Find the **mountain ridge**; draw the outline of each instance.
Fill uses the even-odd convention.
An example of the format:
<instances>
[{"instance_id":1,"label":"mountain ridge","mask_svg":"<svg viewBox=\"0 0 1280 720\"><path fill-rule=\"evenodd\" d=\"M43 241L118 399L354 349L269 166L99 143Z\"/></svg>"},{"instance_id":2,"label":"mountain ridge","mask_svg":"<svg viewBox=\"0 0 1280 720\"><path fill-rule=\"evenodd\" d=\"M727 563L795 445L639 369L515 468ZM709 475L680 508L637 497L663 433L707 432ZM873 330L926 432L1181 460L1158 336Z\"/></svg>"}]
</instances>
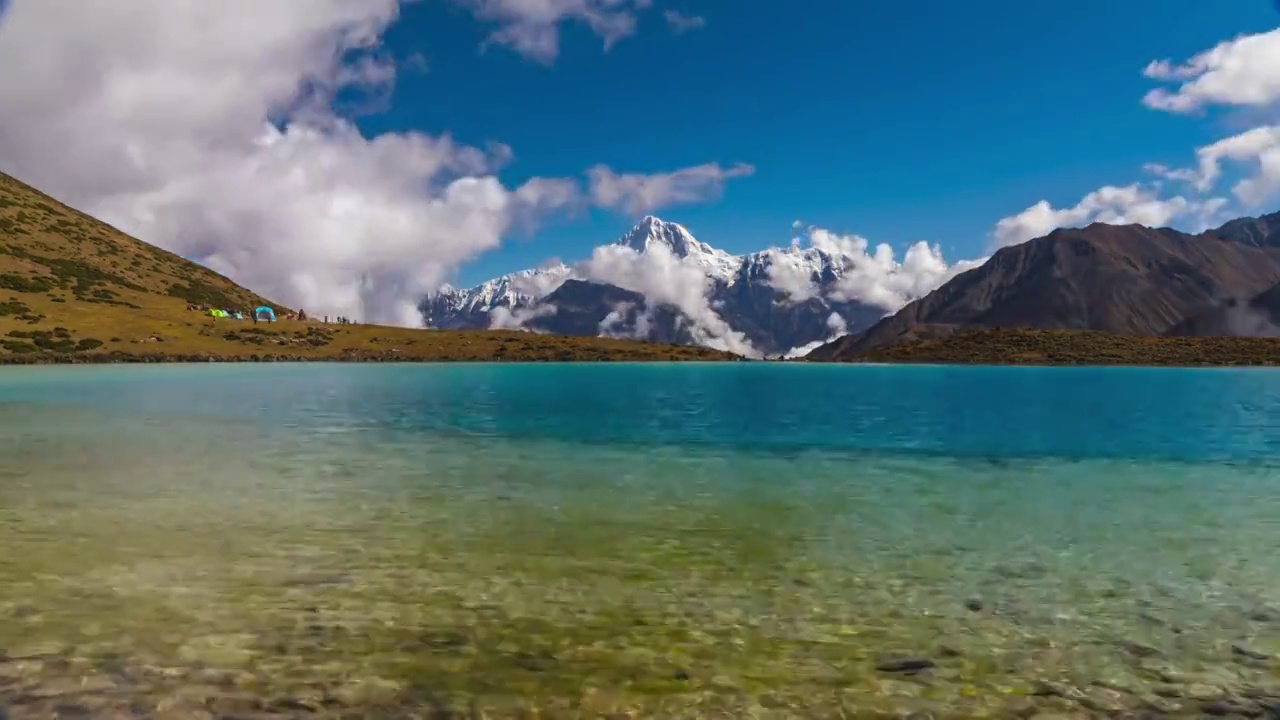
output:
<instances>
[{"instance_id":1,"label":"mountain ridge","mask_svg":"<svg viewBox=\"0 0 1280 720\"><path fill-rule=\"evenodd\" d=\"M813 350L807 357L816 360L836 360L865 355L896 344L940 339L962 330L1006 328L1045 330L1090 330L1130 336L1162 336L1191 317L1208 312L1235 298L1250 298L1280 282L1280 213L1253 218L1239 218L1204 233L1190 234L1168 228L1093 223L1083 228L1064 228L1015 246L1000 249L984 264L963 273L861 332L851 333Z\"/></svg>"}]
</instances>

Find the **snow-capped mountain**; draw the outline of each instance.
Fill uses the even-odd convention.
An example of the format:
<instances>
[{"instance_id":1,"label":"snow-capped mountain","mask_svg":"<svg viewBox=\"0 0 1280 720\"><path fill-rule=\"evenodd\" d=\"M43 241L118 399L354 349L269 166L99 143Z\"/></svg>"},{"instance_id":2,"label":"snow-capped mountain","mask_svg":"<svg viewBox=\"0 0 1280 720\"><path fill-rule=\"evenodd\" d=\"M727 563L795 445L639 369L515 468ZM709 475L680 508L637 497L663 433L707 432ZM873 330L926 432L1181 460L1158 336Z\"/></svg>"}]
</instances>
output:
<instances>
[{"instance_id":1,"label":"snow-capped mountain","mask_svg":"<svg viewBox=\"0 0 1280 720\"><path fill-rule=\"evenodd\" d=\"M519 271L490 280L469 289L459 289L446 284L423 300L420 307L426 327L445 329L465 329L486 328L490 326L490 313L496 308L502 307L510 309L525 307L555 290L572 272L572 268L562 263L546 267Z\"/></svg>"},{"instance_id":2,"label":"snow-capped mountain","mask_svg":"<svg viewBox=\"0 0 1280 720\"><path fill-rule=\"evenodd\" d=\"M616 244L643 254L659 246L676 257L684 259L705 270L707 276L713 280L730 282L742 264L742 258L731 255L695 239L683 225L664 221L653 216L647 216Z\"/></svg>"},{"instance_id":3,"label":"snow-capped mountain","mask_svg":"<svg viewBox=\"0 0 1280 720\"><path fill-rule=\"evenodd\" d=\"M865 301L841 283L858 275L860 257L828 248L791 246L735 256L695 239L684 226L649 216L616 242L596 248L591 258L570 266L561 264L509 274L465 290L447 286L425 298L420 305L426 327L449 329L516 327L559 334L628 336L659 341L717 345L758 355L775 356L869 326L894 308ZM883 261L862 253L863 264Z\"/></svg>"}]
</instances>

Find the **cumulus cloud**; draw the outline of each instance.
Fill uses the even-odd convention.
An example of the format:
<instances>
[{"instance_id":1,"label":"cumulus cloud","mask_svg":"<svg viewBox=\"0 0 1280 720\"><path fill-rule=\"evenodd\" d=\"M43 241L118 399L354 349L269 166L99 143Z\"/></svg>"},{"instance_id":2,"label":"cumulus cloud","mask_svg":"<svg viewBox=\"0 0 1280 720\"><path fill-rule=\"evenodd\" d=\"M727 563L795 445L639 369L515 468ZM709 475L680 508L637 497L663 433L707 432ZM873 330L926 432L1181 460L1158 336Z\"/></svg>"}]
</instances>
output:
<instances>
[{"instance_id":1,"label":"cumulus cloud","mask_svg":"<svg viewBox=\"0 0 1280 720\"><path fill-rule=\"evenodd\" d=\"M707 24L705 18L699 16L687 15L675 10L665 10L663 16L668 25L674 33L679 34L704 27Z\"/></svg>"},{"instance_id":2,"label":"cumulus cloud","mask_svg":"<svg viewBox=\"0 0 1280 720\"><path fill-rule=\"evenodd\" d=\"M0 168L136 236L211 267L279 302L318 314L341 315L374 322L418 325L417 300L453 274L459 265L498 245L509 230L535 228L548 214L584 208L590 200L580 178L534 178L515 188L504 187L493 174L514 156L510 148L497 142L480 149L416 132L366 136L333 108L338 96L384 104L395 79L396 67L380 44L381 35L398 17L400 0L225 0L211 5L203 0L42 0L14 4L0 29L0 66L24 71L0 73ZM724 179L743 172L711 164L650 176L593 168L593 196L606 207L645 207L715 198ZM503 38L543 35L565 19L582 18L608 39L628 25L621 18L649 3L617 0L550 1L540 16L534 3L473 2L475 12L503 24Z\"/></svg>"},{"instance_id":3,"label":"cumulus cloud","mask_svg":"<svg viewBox=\"0 0 1280 720\"><path fill-rule=\"evenodd\" d=\"M641 253L628 246L614 244L596 247L591 257L578 265L578 271L588 280L609 284L644 295L651 311L662 304L676 307L690 323L690 330L695 343L748 356L759 355L744 335L732 329L712 307L708 299L711 280L701 266L674 255L665 245L654 244Z\"/></svg>"},{"instance_id":4,"label":"cumulus cloud","mask_svg":"<svg viewBox=\"0 0 1280 720\"><path fill-rule=\"evenodd\" d=\"M1096 222L1112 224L1139 224L1153 227L1166 226L1175 220L1194 219L1202 226L1207 226L1227 202L1222 198L1197 199L1180 196L1160 198L1158 186L1135 183L1124 187L1106 186L1085 195L1074 207L1054 208L1048 201L1042 200L1019 213L1002 219L996 223L991 239L994 246L1001 247L1018 244L1064 227L1077 227Z\"/></svg>"},{"instance_id":5,"label":"cumulus cloud","mask_svg":"<svg viewBox=\"0 0 1280 720\"><path fill-rule=\"evenodd\" d=\"M1235 199L1247 206L1258 206L1280 194L1280 126L1270 125L1254 128L1196 149L1196 166L1177 168L1158 163L1145 163L1144 171L1184 186L1188 194L1165 195L1160 182L1102 187L1084 196L1074 207L1056 208L1044 200L997 222L990 238L996 247L1018 244L1061 227L1076 227L1095 222L1154 226L1185 225L1192 230L1203 230L1222 220L1229 200L1212 194L1221 181L1226 163L1252 164L1255 172L1235 182L1231 189ZM1152 89L1141 100L1149 108L1175 113L1189 113L1217 105L1240 107L1271 108L1280 100L1280 29L1265 33L1241 36L1223 42L1178 64L1166 59L1153 61L1143 70L1146 77L1177 86Z\"/></svg>"},{"instance_id":6,"label":"cumulus cloud","mask_svg":"<svg viewBox=\"0 0 1280 720\"><path fill-rule=\"evenodd\" d=\"M1269 105L1280 100L1280 28L1266 33L1242 36L1226 41L1179 64L1164 60L1152 61L1143 72L1148 78L1178 84L1175 89L1159 88L1151 90L1142 99L1148 107L1175 113L1189 113L1210 105L1259 106Z\"/></svg>"},{"instance_id":7,"label":"cumulus cloud","mask_svg":"<svg viewBox=\"0 0 1280 720\"><path fill-rule=\"evenodd\" d=\"M454 0L474 14L477 19L497 25L487 42L509 47L523 56L547 64L555 61L560 49L560 25L567 22L582 23L603 39L605 49L636 31L638 13L652 6L651 0Z\"/></svg>"},{"instance_id":8,"label":"cumulus cloud","mask_svg":"<svg viewBox=\"0 0 1280 720\"><path fill-rule=\"evenodd\" d=\"M418 324L415 299L467 260L496 245L515 218L529 219L569 201L564 184L538 180L509 191L491 173L510 156L499 145L485 151L414 132L365 138L354 125L333 113L332 100L339 90L380 90L394 77L394 68L379 52L379 36L398 16L398 0L222 0L212 6L204 0L44 0L14 4L0 29L0 66L24 71L0 73L0 166L67 202L148 241L204 263L277 300L321 314L340 314L366 320Z\"/></svg>"},{"instance_id":9,"label":"cumulus cloud","mask_svg":"<svg viewBox=\"0 0 1280 720\"><path fill-rule=\"evenodd\" d=\"M1221 179L1224 161L1243 163L1256 163L1256 173L1239 181L1232 187L1232 191L1239 200L1247 205L1254 206L1261 204L1280 192L1280 126L1262 126L1218 141L1197 150L1198 169L1179 171L1190 174L1197 189L1204 191L1210 190Z\"/></svg>"},{"instance_id":10,"label":"cumulus cloud","mask_svg":"<svg viewBox=\"0 0 1280 720\"><path fill-rule=\"evenodd\" d=\"M799 239L793 241L790 251L769 250L770 262L766 269L766 280L769 285L786 296L789 302L801 303L818 296L820 289L814 277L814 268L807 255L799 250Z\"/></svg>"},{"instance_id":11,"label":"cumulus cloud","mask_svg":"<svg viewBox=\"0 0 1280 720\"><path fill-rule=\"evenodd\" d=\"M819 295L838 302L857 301L892 313L915 299L927 294L962 272L981 265L987 258L948 263L939 247L922 241L910 244L899 262L892 246L882 243L871 250L868 239L855 235L841 235L820 227L809 227L802 238L796 238L790 249L769 251L772 256L768 277L770 284L797 303ZM826 255L840 272L836 280L821 287L812 274L814 252Z\"/></svg>"},{"instance_id":12,"label":"cumulus cloud","mask_svg":"<svg viewBox=\"0 0 1280 720\"><path fill-rule=\"evenodd\" d=\"M670 172L653 174L625 173L620 174L601 164L587 170L589 195L595 206L623 211L635 217L647 214L660 207L708 201L721 197L727 180L752 175L755 169L750 165L740 163L726 168L717 163L707 163Z\"/></svg>"},{"instance_id":13,"label":"cumulus cloud","mask_svg":"<svg viewBox=\"0 0 1280 720\"><path fill-rule=\"evenodd\" d=\"M1177 113L1187 113L1217 105L1274 109L1280 101L1280 28L1266 33L1242 36L1225 41L1179 65L1166 60L1152 61L1145 70L1145 76L1161 81L1181 83L1176 89L1154 88L1142 100L1150 108ZM1280 126L1269 125L1254 128L1196 149L1197 168L1171 169L1158 165L1148 167L1163 177L1189 183L1200 192L1209 192L1222 177L1224 161L1254 164L1255 173L1235 183L1231 191L1245 206L1257 206L1280 194Z\"/></svg>"}]
</instances>

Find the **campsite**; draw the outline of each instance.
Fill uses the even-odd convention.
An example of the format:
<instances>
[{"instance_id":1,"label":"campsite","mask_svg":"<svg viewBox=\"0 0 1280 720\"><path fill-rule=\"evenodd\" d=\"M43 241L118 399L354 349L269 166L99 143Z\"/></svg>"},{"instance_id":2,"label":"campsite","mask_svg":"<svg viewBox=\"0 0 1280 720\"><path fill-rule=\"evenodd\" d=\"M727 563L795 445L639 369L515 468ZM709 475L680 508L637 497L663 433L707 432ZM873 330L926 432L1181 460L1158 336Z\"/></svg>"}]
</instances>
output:
<instances>
[{"instance_id":1,"label":"campsite","mask_svg":"<svg viewBox=\"0 0 1280 720\"><path fill-rule=\"evenodd\" d=\"M276 322L277 318L274 309L268 306L259 306L250 311L230 310L219 308L212 308L205 306L188 305L188 311L199 311L211 317L235 320L243 320L248 319L254 322ZM291 312L286 315L287 319L297 319L306 320L305 311L296 316Z\"/></svg>"}]
</instances>

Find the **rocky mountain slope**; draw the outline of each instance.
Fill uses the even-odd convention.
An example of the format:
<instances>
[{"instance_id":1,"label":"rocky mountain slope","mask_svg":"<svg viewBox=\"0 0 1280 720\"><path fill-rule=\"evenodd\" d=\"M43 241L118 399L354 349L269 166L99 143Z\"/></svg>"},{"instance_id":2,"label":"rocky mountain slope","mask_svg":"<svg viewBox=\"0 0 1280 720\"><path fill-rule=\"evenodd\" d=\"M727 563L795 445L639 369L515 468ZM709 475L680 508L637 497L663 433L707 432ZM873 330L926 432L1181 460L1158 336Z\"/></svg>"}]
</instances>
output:
<instances>
[{"instance_id":1,"label":"rocky mountain slope","mask_svg":"<svg viewBox=\"0 0 1280 720\"><path fill-rule=\"evenodd\" d=\"M836 360L861 356L898 343L942 338L963 329L1000 328L1091 330L1130 336L1153 336L1167 334L1221 334L1209 315L1237 300L1251 298L1280 282L1280 214L1236 220L1210 232L1193 235L1170 229L1094 224L1082 229L1063 229L1025 243L999 250L982 266L962 273L936 290L862 332L852 333L814 350L809 359ZM1205 320L1184 326L1191 318L1204 315Z\"/></svg>"},{"instance_id":2,"label":"rocky mountain slope","mask_svg":"<svg viewBox=\"0 0 1280 720\"><path fill-rule=\"evenodd\" d=\"M665 269L677 272L694 271L688 278L704 282L706 308L717 315L733 333L740 333L759 354L773 356L826 340L842 332L864 328L878 320L888 309L851 299L831 290L853 269L853 258L813 247L776 248L744 255L732 255L695 239L685 227L648 216L617 242L597 249L618 260L663 263L668 257L679 266ZM561 264L504 275L467 290L447 286L424 299L420 305L425 325L437 328L519 327L553 334L637 337L662 342L695 342L698 318L690 316L689 308L652 294L604 272L589 260L572 267Z\"/></svg>"}]
</instances>

